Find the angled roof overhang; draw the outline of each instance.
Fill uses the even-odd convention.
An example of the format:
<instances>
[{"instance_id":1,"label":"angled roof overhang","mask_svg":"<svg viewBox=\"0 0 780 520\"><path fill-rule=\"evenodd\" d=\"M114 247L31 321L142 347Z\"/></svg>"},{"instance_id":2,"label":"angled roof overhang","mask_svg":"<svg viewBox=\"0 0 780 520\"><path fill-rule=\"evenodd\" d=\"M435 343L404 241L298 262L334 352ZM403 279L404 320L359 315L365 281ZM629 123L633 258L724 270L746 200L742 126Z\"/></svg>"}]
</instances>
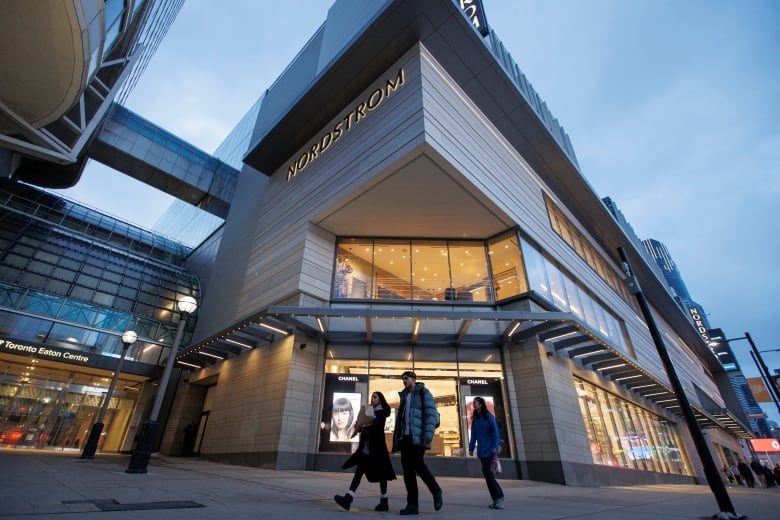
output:
<instances>
[{"instance_id":1,"label":"angled roof overhang","mask_svg":"<svg viewBox=\"0 0 780 520\"><path fill-rule=\"evenodd\" d=\"M681 414L675 393L667 383L640 367L626 355L570 313L550 312L476 310L472 307L460 310L383 308L345 307L316 308L312 307L271 306L236 325L181 352L175 361L189 368L202 368L293 334L329 345L359 345L488 348L520 343L534 337L547 348L548 356L565 355L584 369L592 370L605 380L613 382L675 415ZM725 410L708 411L692 406L698 422L703 429L721 427L740 437L752 437L749 430Z\"/></svg>"},{"instance_id":2,"label":"angled roof overhang","mask_svg":"<svg viewBox=\"0 0 780 520\"><path fill-rule=\"evenodd\" d=\"M677 415L681 415L681 409L675 392L669 385L640 367L619 350L610 345L591 332L573 324L538 332L539 340L550 347L549 352L566 355L584 368L598 373L602 379L611 380L642 398ZM692 404L693 411L699 426L703 429L719 427L726 429L737 437L752 438L750 430L725 409L707 411ZM521 331L517 339L524 337Z\"/></svg>"}]
</instances>

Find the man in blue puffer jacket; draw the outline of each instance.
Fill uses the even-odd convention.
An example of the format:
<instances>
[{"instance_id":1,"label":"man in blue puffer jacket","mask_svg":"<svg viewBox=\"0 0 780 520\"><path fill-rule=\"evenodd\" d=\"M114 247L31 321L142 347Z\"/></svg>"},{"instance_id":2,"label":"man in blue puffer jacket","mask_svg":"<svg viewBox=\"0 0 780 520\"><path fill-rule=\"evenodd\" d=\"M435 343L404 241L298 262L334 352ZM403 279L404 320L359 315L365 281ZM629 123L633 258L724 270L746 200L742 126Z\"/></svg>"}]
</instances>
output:
<instances>
[{"instance_id":1,"label":"man in blue puffer jacket","mask_svg":"<svg viewBox=\"0 0 780 520\"><path fill-rule=\"evenodd\" d=\"M402 374L404 389L399 393L400 403L396 418L392 452L400 451L405 484L407 491L407 506L400 511L400 515L414 515L419 513L417 476L418 474L433 495L435 511L440 510L443 504L443 492L424 461L424 451L430 449L435 430L438 425L438 414L433 396L423 383L416 383L416 374L410 370Z\"/></svg>"}]
</instances>

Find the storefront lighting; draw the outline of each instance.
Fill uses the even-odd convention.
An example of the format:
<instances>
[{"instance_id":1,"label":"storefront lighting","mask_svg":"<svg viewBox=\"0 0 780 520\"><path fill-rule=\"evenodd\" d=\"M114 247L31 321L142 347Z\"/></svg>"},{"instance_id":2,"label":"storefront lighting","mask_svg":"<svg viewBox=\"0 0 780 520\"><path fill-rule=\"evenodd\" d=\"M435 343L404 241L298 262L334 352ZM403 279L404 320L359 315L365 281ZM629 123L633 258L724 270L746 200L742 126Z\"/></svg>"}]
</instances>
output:
<instances>
[{"instance_id":1,"label":"storefront lighting","mask_svg":"<svg viewBox=\"0 0 780 520\"><path fill-rule=\"evenodd\" d=\"M275 332L280 333L278 334L288 335L288 331L285 330L268 324L261 321L259 324L262 327Z\"/></svg>"},{"instance_id":2,"label":"storefront lighting","mask_svg":"<svg viewBox=\"0 0 780 520\"><path fill-rule=\"evenodd\" d=\"M569 336L575 333L574 331L568 331L564 332L560 332L559 334L550 336L549 337L545 337L544 342L560 340L561 339Z\"/></svg>"},{"instance_id":3,"label":"storefront lighting","mask_svg":"<svg viewBox=\"0 0 780 520\"><path fill-rule=\"evenodd\" d=\"M220 356L205 352L201 351L198 351L197 354L199 354L213 358L221 360L222 360L226 359Z\"/></svg>"},{"instance_id":4,"label":"storefront lighting","mask_svg":"<svg viewBox=\"0 0 780 520\"><path fill-rule=\"evenodd\" d=\"M324 321L322 317L318 316L315 318L316 322L319 329L322 334L326 334L326 329Z\"/></svg>"},{"instance_id":5,"label":"storefront lighting","mask_svg":"<svg viewBox=\"0 0 780 520\"><path fill-rule=\"evenodd\" d=\"M198 369L202 368L201 366L182 361L177 361L179 364L189 366Z\"/></svg>"},{"instance_id":6,"label":"storefront lighting","mask_svg":"<svg viewBox=\"0 0 780 520\"><path fill-rule=\"evenodd\" d=\"M247 349L252 349L252 346L233 340L229 338L225 338L224 341Z\"/></svg>"},{"instance_id":7,"label":"storefront lighting","mask_svg":"<svg viewBox=\"0 0 780 520\"><path fill-rule=\"evenodd\" d=\"M599 369L600 370L608 370L610 369L622 367L628 365L625 363L620 363L616 364L604 367Z\"/></svg>"},{"instance_id":8,"label":"storefront lighting","mask_svg":"<svg viewBox=\"0 0 780 520\"><path fill-rule=\"evenodd\" d=\"M589 356L607 351L607 349L600 349L600 350L589 352L584 353L573 356L572 359L576 359L582 357Z\"/></svg>"}]
</instances>

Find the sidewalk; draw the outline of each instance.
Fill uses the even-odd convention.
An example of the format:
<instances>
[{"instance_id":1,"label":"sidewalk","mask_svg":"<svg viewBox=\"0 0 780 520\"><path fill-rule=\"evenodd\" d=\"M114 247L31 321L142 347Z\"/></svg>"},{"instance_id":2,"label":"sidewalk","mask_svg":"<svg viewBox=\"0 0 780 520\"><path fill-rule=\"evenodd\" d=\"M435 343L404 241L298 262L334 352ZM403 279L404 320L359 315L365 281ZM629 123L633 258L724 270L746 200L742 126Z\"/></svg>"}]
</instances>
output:
<instances>
[{"instance_id":1,"label":"sidewalk","mask_svg":"<svg viewBox=\"0 0 780 520\"><path fill-rule=\"evenodd\" d=\"M331 499L334 494L344 494L351 479L351 473L269 470L212 463L189 458L153 457L147 474L125 474L129 457L98 454L94 460L81 460L78 453L65 453L0 449L0 519L100 520L135 520L139 519L194 520L290 519L305 520L364 518L399 518L398 512L405 504L405 491L401 478L389 484L391 511L380 513L373 511L378 495L378 484L363 482L349 512L343 510ZM430 495L421 483L420 517L447 519L480 519L492 516L536 520L558 519L591 520L672 520L709 518L718 512L716 502L708 486L666 485L598 488L571 487L530 481L500 480L506 496L506 510L494 511L486 507L490 500L483 479L444 477L438 479L444 490L444 508L438 512L434 511ZM780 488L727 488L737 512L754 520L774 520L780 517Z\"/></svg>"}]
</instances>

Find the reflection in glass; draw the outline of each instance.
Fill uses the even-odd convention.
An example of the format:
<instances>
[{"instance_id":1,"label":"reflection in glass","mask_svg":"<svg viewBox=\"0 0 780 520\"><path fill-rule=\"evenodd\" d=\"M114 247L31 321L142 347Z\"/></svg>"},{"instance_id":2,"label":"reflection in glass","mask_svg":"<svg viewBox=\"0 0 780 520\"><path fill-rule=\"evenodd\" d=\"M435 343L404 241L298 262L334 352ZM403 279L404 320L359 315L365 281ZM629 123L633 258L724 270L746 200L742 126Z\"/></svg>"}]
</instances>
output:
<instances>
[{"instance_id":1,"label":"reflection in glass","mask_svg":"<svg viewBox=\"0 0 780 520\"><path fill-rule=\"evenodd\" d=\"M625 468L688 475L692 474L681 449L681 444L674 426L664 419L618 397L581 380L575 380L586 433L590 443L592 457L594 463Z\"/></svg>"},{"instance_id":2,"label":"reflection in glass","mask_svg":"<svg viewBox=\"0 0 780 520\"><path fill-rule=\"evenodd\" d=\"M446 242L431 242L427 243L413 244L412 255L412 275L413 299L418 300L439 301L445 299L445 290L450 287L450 277L449 256Z\"/></svg>"},{"instance_id":3,"label":"reflection in glass","mask_svg":"<svg viewBox=\"0 0 780 520\"><path fill-rule=\"evenodd\" d=\"M489 247L490 263L496 301L527 292L528 288L524 273L523 260L521 255L519 242L516 233L512 233L504 237L490 242Z\"/></svg>"}]
</instances>

